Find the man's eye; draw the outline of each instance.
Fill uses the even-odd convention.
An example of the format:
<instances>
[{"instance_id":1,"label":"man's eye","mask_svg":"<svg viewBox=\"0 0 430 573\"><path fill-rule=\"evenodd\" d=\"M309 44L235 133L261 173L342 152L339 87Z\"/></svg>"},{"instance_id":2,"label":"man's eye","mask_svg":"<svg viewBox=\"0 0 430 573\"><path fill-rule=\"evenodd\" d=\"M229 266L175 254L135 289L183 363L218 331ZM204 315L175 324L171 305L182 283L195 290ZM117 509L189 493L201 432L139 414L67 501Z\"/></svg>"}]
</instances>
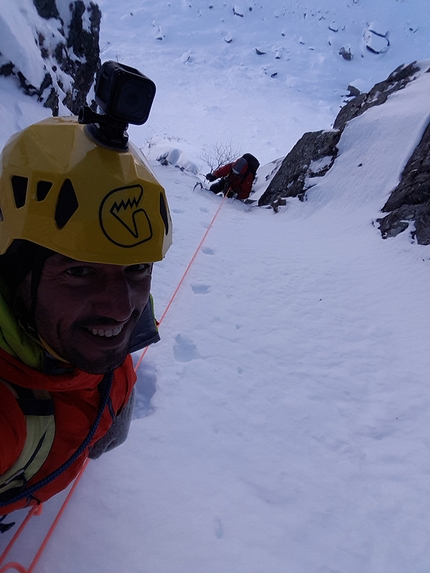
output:
<instances>
[{"instance_id":1,"label":"man's eye","mask_svg":"<svg viewBox=\"0 0 430 573\"><path fill-rule=\"evenodd\" d=\"M74 266L76 267L71 267L66 270L66 274L67 274L74 277L81 277L85 276L89 274L89 269L83 266Z\"/></svg>"},{"instance_id":2,"label":"man's eye","mask_svg":"<svg viewBox=\"0 0 430 573\"><path fill-rule=\"evenodd\" d=\"M126 268L126 271L129 273L136 274L142 276L150 276L152 269L152 264L134 264L136 265L131 265Z\"/></svg>"}]
</instances>

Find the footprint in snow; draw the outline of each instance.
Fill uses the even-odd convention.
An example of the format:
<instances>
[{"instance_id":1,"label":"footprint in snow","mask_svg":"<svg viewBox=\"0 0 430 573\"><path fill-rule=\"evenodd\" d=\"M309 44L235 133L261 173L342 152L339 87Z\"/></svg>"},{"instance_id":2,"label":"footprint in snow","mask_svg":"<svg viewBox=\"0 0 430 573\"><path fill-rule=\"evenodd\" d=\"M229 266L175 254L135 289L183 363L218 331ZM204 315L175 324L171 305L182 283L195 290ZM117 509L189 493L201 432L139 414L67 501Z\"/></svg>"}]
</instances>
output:
<instances>
[{"instance_id":1,"label":"footprint in snow","mask_svg":"<svg viewBox=\"0 0 430 573\"><path fill-rule=\"evenodd\" d=\"M215 518L214 523L214 532L217 539L221 539L223 537L224 533L223 526L221 521L219 518Z\"/></svg>"},{"instance_id":2,"label":"footprint in snow","mask_svg":"<svg viewBox=\"0 0 430 573\"><path fill-rule=\"evenodd\" d=\"M182 334L178 334L175 338L175 343L173 347L174 358L179 362L188 362L197 358L199 358L197 348L190 338Z\"/></svg>"},{"instance_id":3,"label":"footprint in snow","mask_svg":"<svg viewBox=\"0 0 430 573\"><path fill-rule=\"evenodd\" d=\"M203 285L192 285L191 287L195 295L196 294L206 294L210 291L210 287L209 285L205 285L201 284Z\"/></svg>"}]
</instances>

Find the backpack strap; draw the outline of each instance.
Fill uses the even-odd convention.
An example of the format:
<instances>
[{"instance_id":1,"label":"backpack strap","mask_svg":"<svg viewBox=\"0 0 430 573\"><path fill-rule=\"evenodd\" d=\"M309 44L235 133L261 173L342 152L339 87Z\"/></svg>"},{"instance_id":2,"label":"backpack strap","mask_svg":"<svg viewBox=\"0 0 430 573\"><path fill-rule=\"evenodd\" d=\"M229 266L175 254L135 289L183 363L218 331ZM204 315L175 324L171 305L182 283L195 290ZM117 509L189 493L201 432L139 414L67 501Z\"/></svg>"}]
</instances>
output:
<instances>
[{"instance_id":1,"label":"backpack strap","mask_svg":"<svg viewBox=\"0 0 430 573\"><path fill-rule=\"evenodd\" d=\"M0 382L7 386L14 396L25 417L26 427L26 438L22 452L12 467L0 476L0 502L7 502L26 487L27 482L39 471L48 456L54 440L55 432L54 406L52 398L48 392L41 390L30 390L0 379Z\"/></svg>"}]
</instances>

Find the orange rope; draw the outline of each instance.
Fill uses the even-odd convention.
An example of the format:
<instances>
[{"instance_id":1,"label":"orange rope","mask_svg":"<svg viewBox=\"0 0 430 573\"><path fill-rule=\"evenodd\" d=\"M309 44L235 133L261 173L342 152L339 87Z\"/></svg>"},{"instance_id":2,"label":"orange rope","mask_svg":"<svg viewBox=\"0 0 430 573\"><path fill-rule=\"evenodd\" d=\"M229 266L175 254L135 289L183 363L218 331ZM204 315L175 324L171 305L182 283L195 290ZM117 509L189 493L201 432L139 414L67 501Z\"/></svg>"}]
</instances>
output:
<instances>
[{"instance_id":1,"label":"orange rope","mask_svg":"<svg viewBox=\"0 0 430 573\"><path fill-rule=\"evenodd\" d=\"M32 573L44 550L58 524L58 523L64 512L82 476L87 465L88 465L89 459L87 458L84 463L82 468L79 473L74 482L59 511L42 543L31 564L26 573Z\"/></svg>"},{"instance_id":2,"label":"orange rope","mask_svg":"<svg viewBox=\"0 0 430 573\"><path fill-rule=\"evenodd\" d=\"M41 544L28 569L16 562L9 562L0 568L0 573L5 573L11 569L14 569L20 573L32 573L46 547L75 490L83 474L84 470L90 459L86 459L82 468L75 480L58 513ZM25 519L17 531L1 557L1 563L33 515L40 514L42 506L35 506L36 510L31 509L28 513Z\"/></svg>"},{"instance_id":3,"label":"orange rope","mask_svg":"<svg viewBox=\"0 0 430 573\"><path fill-rule=\"evenodd\" d=\"M89 461L87 458L74 483L62 505L28 569L25 569L21 564L14 562L9 562L0 568L0 573L5 573L9 570L14 569L20 573L32 573L46 547L76 488L80 480ZM205 240L227 197L225 194L217 210L193 255L175 290L168 303L158 323L161 324L170 308L192 265ZM31 509L17 531L0 557L0 564L1 564L33 515L40 514L43 506L35 506L37 509ZM146 347L142 352L137 363L134 368L136 373L149 347Z\"/></svg>"},{"instance_id":4,"label":"orange rope","mask_svg":"<svg viewBox=\"0 0 430 573\"><path fill-rule=\"evenodd\" d=\"M224 196L214 216L202 238L189 263L178 284L165 309L158 323L161 324L164 319L178 292L183 283L185 278L189 271L208 234L226 199L228 195L224 195ZM142 352L137 363L135 367L136 372L141 363L149 347L146 347Z\"/></svg>"},{"instance_id":5,"label":"orange rope","mask_svg":"<svg viewBox=\"0 0 430 573\"><path fill-rule=\"evenodd\" d=\"M34 505L28 512L26 517L21 524L11 539L1 555L0 556L0 565L1 565L9 553L15 543L30 520L34 514L38 514L41 512L42 506ZM0 569L0 573L3 573L4 568Z\"/></svg>"},{"instance_id":6,"label":"orange rope","mask_svg":"<svg viewBox=\"0 0 430 573\"><path fill-rule=\"evenodd\" d=\"M0 569L1 573L14 569L20 573L27 573L27 570L20 564L16 562L10 562Z\"/></svg>"}]
</instances>

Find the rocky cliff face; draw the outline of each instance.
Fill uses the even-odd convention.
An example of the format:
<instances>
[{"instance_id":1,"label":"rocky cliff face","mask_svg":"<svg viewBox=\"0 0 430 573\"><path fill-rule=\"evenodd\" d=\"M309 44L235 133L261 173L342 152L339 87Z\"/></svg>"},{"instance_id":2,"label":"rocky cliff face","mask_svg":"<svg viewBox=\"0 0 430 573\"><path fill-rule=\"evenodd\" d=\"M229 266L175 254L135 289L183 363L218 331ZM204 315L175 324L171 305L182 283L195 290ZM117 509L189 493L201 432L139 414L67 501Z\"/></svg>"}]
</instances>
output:
<instances>
[{"instance_id":1,"label":"rocky cliff face","mask_svg":"<svg viewBox=\"0 0 430 573\"><path fill-rule=\"evenodd\" d=\"M335 162L338 151L337 144L347 123L352 119L366 112L369 108L384 104L391 94L406 87L423 69L415 62L406 66L400 66L385 80L375 85L369 93L359 94L348 102L340 111L333 125L333 130L306 133L284 159L279 169L259 201L259 205L269 205L276 210L290 197L297 197L303 201L307 192L316 182L316 178L324 176ZM430 125L426 130L421 141L405 166L398 186L392 191L388 200L380 209L388 214L377 220L383 238L392 237L409 228L414 223L414 238L421 244L430 244Z\"/></svg>"},{"instance_id":2,"label":"rocky cliff face","mask_svg":"<svg viewBox=\"0 0 430 573\"><path fill-rule=\"evenodd\" d=\"M424 245L430 245L430 124L426 130L419 144L414 151L403 171L400 182L392 192L381 212L389 213L378 220L383 238L393 237L406 230L413 221L415 229L412 234L418 243Z\"/></svg>"},{"instance_id":3,"label":"rocky cliff face","mask_svg":"<svg viewBox=\"0 0 430 573\"><path fill-rule=\"evenodd\" d=\"M99 37L101 12L97 4L89 0L25 0L11 6L10 12L4 15L5 29L15 27L19 30L12 36L0 38L0 75L14 77L22 90L29 95L37 98L56 115L65 110L77 114L81 105L85 102L99 64ZM25 4L24 8L17 4Z\"/></svg>"},{"instance_id":4,"label":"rocky cliff face","mask_svg":"<svg viewBox=\"0 0 430 573\"><path fill-rule=\"evenodd\" d=\"M306 191L314 185L315 178L324 176L334 163L338 150L336 146L341 136L341 130L306 132L286 157L264 193L259 200L259 206L270 205L276 211L280 205L284 205L287 198L294 197L304 200Z\"/></svg>"}]
</instances>

